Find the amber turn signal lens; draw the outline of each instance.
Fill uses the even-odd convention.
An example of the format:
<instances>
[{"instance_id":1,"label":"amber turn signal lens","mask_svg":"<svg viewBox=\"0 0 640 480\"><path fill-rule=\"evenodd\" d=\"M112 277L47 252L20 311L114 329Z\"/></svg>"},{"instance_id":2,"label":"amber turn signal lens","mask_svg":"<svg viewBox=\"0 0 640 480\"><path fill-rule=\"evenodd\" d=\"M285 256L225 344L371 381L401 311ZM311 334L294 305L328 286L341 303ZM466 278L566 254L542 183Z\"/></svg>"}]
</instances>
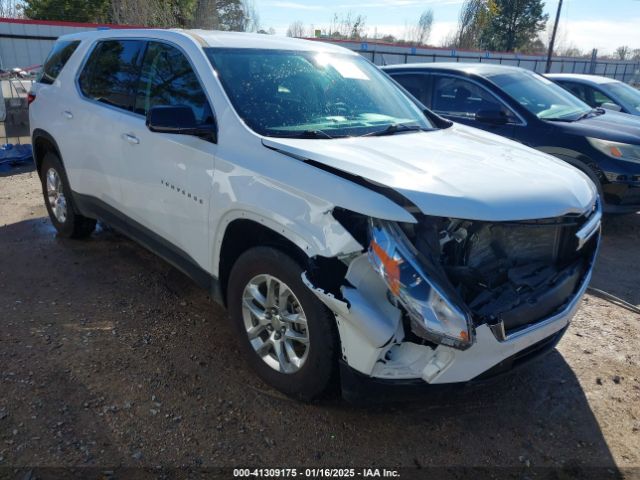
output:
<instances>
[{"instance_id":1,"label":"amber turn signal lens","mask_svg":"<svg viewBox=\"0 0 640 480\"><path fill-rule=\"evenodd\" d=\"M400 290L400 266L398 261L391 258L383 248L373 240L371 240L371 248L374 254L378 257L384 268L384 274L387 279L390 290L395 295L399 294Z\"/></svg>"}]
</instances>

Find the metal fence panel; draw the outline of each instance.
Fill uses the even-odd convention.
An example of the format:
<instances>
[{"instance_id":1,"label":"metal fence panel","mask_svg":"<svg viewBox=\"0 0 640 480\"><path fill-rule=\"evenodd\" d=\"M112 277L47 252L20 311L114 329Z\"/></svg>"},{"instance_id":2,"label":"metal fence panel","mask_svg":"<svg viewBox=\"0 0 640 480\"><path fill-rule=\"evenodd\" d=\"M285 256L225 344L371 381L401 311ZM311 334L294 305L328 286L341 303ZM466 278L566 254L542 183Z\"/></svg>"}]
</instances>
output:
<instances>
[{"instance_id":1,"label":"metal fence panel","mask_svg":"<svg viewBox=\"0 0 640 480\"><path fill-rule=\"evenodd\" d=\"M369 42L358 42L327 39L317 39L317 40L336 44L350 49L359 53L378 65L390 65L395 64L433 62L487 63L517 66L540 73L544 73L546 66L546 57L542 55L524 55L513 53L459 51L440 48L419 48ZM591 74L606 76L628 83L634 80L640 82L640 60L621 61L585 58L559 57L552 57L550 73L568 73Z\"/></svg>"}]
</instances>

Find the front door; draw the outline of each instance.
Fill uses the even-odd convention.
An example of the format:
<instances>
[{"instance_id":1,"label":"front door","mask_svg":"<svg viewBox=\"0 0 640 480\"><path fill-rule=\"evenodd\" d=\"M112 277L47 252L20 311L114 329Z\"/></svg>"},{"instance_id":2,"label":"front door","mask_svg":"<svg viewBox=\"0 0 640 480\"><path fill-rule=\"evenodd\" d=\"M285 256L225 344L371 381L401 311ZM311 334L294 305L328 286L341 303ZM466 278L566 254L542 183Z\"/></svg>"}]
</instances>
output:
<instances>
[{"instance_id":1,"label":"front door","mask_svg":"<svg viewBox=\"0 0 640 480\"><path fill-rule=\"evenodd\" d=\"M519 122L514 113L495 96L479 84L463 78L454 76L434 75L433 80L431 107L433 111L455 122L482 129L498 135L510 138L514 138L514 128ZM484 113L490 113L499 114L505 117L506 123L502 124L481 121L477 119Z\"/></svg>"},{"instance_id":2,"label":"front door","mask_svg":"<svg viewBox=\"0 0 640 480\"><path fill-rule=\"evenodd\" d=\"M208 220L213 181L216 146L212 141L194 136L150 132L145 124L146 114L151 107L159 105L181 105L191 107L200 124L214 124L212 109L198 78L185 54L175 46L161 42L149 42L146 51L138 84L134 110L135 115L127 116L120 133L123 160L127 173L122 182L124 214L162 238L205 270L210 264L210 234Z\"/></svg>"}]
</instances>

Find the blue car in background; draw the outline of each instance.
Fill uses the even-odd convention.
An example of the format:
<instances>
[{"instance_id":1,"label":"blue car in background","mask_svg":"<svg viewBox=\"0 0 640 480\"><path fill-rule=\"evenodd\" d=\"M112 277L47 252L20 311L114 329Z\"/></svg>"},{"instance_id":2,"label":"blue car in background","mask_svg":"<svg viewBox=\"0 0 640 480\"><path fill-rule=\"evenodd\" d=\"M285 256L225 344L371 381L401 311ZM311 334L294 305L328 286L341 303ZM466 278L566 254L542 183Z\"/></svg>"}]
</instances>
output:
<instances>
[{"instance_id":1,"label":"blue car in background","mask_svg":"<svg viewBox=\"0 0 640 480\"><path fill-rule=\"evenodd\" d=\"M450 120L488 131L514 140L562 159L584 172L594 181L602 198L604 211L610 213L632 213L640 210L640 118L589 106L563 88L543 76L521 68L492 64L448 63L422 63L395 65L382 68L430 110Z\"/></svg>"},{"instance_id":2,"label":"blue car in background","mask_svg":"<svg viewBox=\"0 0 640 480\"><path fill-rule=\"evenodd\" d=\"M557 83L588 104L593 107L600 107L636 116L640 116L640 90L634 88L620 81L609 78L593 75L571 74L549 74L545 76Z\"/></svg>"}]
</instances>

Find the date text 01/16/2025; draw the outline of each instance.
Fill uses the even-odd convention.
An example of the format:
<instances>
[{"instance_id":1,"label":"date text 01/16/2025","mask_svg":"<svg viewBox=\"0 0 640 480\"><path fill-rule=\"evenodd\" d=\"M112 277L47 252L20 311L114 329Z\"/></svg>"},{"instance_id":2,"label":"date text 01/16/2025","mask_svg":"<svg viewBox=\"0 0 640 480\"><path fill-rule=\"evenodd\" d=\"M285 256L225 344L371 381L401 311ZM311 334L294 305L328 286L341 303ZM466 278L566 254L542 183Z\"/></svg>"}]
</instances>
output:
<instances>
[{"instance_id":1,"label":"date text 01/16/2025","mask_svg":"<svg viewBox=\"0 0 640 480\"><path fill-rule=\"evenodd\" d=\"M396 470L391 469L367 468L358 469L352 468L307 468L303 469L291 468L269 468L243 469L233 469L233 474L234 478L249 478L253 477L258 478L294 478L298 477L305 478L335 478L339 479L346 478L399 478L401 474Z\"/></svg>"}]
</instances>

